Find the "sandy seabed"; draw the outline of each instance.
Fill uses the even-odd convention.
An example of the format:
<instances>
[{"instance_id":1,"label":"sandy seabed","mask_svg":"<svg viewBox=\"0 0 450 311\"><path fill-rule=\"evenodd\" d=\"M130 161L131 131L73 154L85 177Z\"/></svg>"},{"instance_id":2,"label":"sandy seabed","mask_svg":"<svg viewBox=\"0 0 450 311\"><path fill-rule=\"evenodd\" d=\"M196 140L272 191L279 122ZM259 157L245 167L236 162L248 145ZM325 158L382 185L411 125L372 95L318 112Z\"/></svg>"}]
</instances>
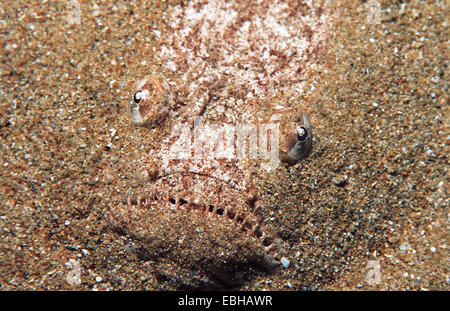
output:
<instances>
[{"instance_id":1,"label":"sandy seabed","mask_svg":"<svg viewBox=\"0 0 450 311\"><path fill-rule=\"evenodd\" d=\"M286 258L290 263L276 273L255 273L235 290L448 290L450 279L448 268L449 142L448 68L449 6L445 1L378 2L380 10L376 16L371 13L365 1L335 1L323 4L333 17L330 34L320 64L306 75L302 84L307 91L297 99L313 119L315 140L312 156L286 171L283 167L257 182L260 194L270 205L259 214L280 225L277 234L290 246ZM129 120L127 106L134 82L152 72L174 75L161 69L164 62L157 53L163 22L170 8L180 5L181 1L81 1L78 16L75 1L15 1L0 5L0 133L1 139L0 158L0 290L127 290L131 289L170 290L191 286L176 279L176 265L141 261L129 251L127 238L108 231L105 221L109 210L127 190L139 187L141 162L156 146L163 132L134 126Z\"/></svg>"}]
</instances>

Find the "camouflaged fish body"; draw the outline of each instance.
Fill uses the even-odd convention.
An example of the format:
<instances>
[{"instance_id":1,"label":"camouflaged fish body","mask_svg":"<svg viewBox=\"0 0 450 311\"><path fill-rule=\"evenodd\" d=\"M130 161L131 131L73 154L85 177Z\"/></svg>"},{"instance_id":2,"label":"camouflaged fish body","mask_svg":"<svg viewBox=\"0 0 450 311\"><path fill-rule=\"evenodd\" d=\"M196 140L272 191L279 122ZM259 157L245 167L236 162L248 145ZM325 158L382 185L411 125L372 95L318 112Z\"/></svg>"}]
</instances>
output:
<instances>
[{"instance_id":1,"label":"camouflaged fish body","mask_svg":"<svg viewBox=\"0 0 450 311\"><path fill-rule=\"evenodd\" d=\"M284 250L283 244L265 219L259 218L255 213L255 207L262 206L252 176L261 172L267 173L281 166L296 164L311 153L313 138L312 124L308 116L298 111L296 106L276 99L275 90L283 89L292 93L294 89L287 88L282 84L297 86L299 78L299 70L293 68L314 60L313 53L320 51L321 34L308 33L309 45L301 50L297 39L283 39L279 46L285 45L292 56L292 64L286 67L285 60L276 50L268 58L274 63L266 64L254 57L249 59L253 67L242 64L230 69L227 53L217 49L218 44L232 44L257 46L261 41L247 43L232 31L226 39L215 43L215 56L197 56L199 49L207 48L212 39L197 32L192 32L187 43L181 40L184 33L180 25L174 22L165 29L174 36L167 42L172 48L162 48L161 54L180 77L172 80L161 76L147 76L137 82L130 96L129 115L135 125L168 132L141 169L147 172L148 182L139 190L129 193L120 205L114 208L110 222L112 228L121 233L128 235L135 244L133 248L139 257L152 262L156 271L165 275L164 279L182 286L194 287L231 286L240 283L256 270L271 271L278 266ZM256 12L248 16L251 20L254 15L269 19L286 18L279 23L296 22L285 29L292 32L291 36L301 33L295 23L302 19L305 10L310 9L319 19L323 17L319 11L302 3L300 11L296 2L281 3L275 16L267 4L249 4L241 13ZM268 72L267 81L256 78L247 85L239 82L263 75L258 73L267 71L266 67L282 69L285 74L276 82ZM236 18L234 26L226 29L246 29L248 23ZM179 47L180 57L174 56L174 49ZM247 66L252 72L242 79L238 76L247 74ZM265 31L256 30L259 36L265 37ZM219 1L224 10L233 9ZM211 26L206 17L200 23ZM197 57L195 61L184 59L193 55ZM272 32L276 35L280 28L273 28ZM195 11L210 3L202 3ZM266 56L261 46L262 59ZM265 41L270 48L271 41ZM223 35L222 29L217 35ZM263 92L261 96L254 95Z\"/></svg>"},{"instance_id":2,"label":"camouflaged fish body","mask_svg":"<svg viewBox=\"0 0 450 311\"><path fill-rule=\"evenodd\" d=\"M131 237L139 246L134 248L139 257L158 261L163 256L173 262L180 263L195 275L195 279L203 279L202 284L236 285L244 279L247 272L256 269L271 271L278 266L283 250L283 243L266 224L252 212L258 201L252 182L251 159L247 158L249 152L243 152L244 156L237 158L237 149L229 158L217 158L217 153L208 153L206 146L210 137L207 125L214 125L220 129L225 124L234 130L234 137L243 124L252 124L254 129L258 130L260 124L252 116L254 107L244 105L226 108L223 115L219 115L216 108L204 107L199 110L191 109L190 104L178 105L176 95L169 94L168 83L161 79L152 77L138 83L130 101L130 117L135 124L156 127L160 125L160 120L177 116L180 121L171 123L173 127L182 124L184 128L200 141L191 145L191 152L183 158L170 157L170 151L180 137L169 135L163 142L158 156L148 159L150 170L148 184L140 190L129 194L120 207L115 208L111 223L113 228ZM287 158L286 163L295 163L311 151L302 149L300 158L295 157L305 140L312 138L311 123L288 126L281 126L280 135L284 135L288 128L293 131L285 139L281 139L281 156ZM213 134L212 139L216 139L218 143L223 143L221 135L228 135L223 128L218 140ZM197 258L201 253L204 258L204 249L208 249L208 259ZM296 132L300 127L304 136L302 141ZM196 154L195 148L200 148L203 152ZM264 121L271 121L268 115ZM307 116L299 118L308 121ZM286 146L291 149L283 151ZM250 148L248 141L245 147ZM311 143L305 148L310 149ZM191 239L191 243L184 242ZM280 116L278 111L274 114Z\"/></svg>"}]
</instances>

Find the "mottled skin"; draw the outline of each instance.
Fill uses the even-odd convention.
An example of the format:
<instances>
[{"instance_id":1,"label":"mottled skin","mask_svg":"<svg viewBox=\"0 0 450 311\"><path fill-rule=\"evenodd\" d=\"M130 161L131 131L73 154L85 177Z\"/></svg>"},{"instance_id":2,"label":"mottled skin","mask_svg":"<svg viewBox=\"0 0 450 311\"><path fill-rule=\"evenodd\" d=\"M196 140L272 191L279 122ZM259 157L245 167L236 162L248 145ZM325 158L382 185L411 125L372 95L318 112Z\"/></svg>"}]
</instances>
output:
<instances>
[{"instance_id":1,"label":"mottled skin","mask_svg":"<svg viewBox=\"0 0 450 311\"><path fill-rule=\"evenodd\" d=\"M147 77L138 82L131 96L129 107L130 119L137 125L155 128L169 121L173 132L163 140L158 154L147 160L148 182L140 191L129 194L123 205L114 209L111 225L115 230L128 235L135 244L133 248L140 258L154 261L156 266L164 257L163 264L158 267L169 275L175 272L183 279L175 286L206 287L229 286L241 283L255 268L270 271L277 267L283 252L283 243L264 222L251 212L256 204L261 205L252 181L252 173L269 167L264 159L250 159L250 151L240 146L244 152L238 157L238 142L246 141L250 145L249 139L239 141L242 125L250 125L260 129L265 123L278 125L279 157L283 165L291 165L306 157L312 150L312 126L308 116L301 114L295 123L285 121L292 111L288 108L254 102L236 101L230 105L225 98L200 100L193 98L181 101L180 92L175 92L168 82L159 77ZM195 142L181 160L170 155L182 134L182 130L176 130L178 125L184 125L183 129L191 133ZM210 156L208 145L216 151L224 144L223 137L234 137L236 150L227 156ZM200 126L213 124L220 126L227 125L236 131L218 136L218 140L211 144L209 128ZM175 148L177 156L186 150ZM167 272L167 265L176 267Z\"/></svg>"}]
</instances>

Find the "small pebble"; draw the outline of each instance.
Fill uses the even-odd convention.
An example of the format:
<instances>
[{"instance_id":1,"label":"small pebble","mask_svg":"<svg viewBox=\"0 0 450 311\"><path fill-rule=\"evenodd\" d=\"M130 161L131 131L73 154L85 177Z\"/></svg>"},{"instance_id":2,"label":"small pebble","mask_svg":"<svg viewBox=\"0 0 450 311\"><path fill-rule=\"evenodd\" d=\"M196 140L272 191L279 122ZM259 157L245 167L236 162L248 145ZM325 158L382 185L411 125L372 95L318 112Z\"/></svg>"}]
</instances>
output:
<instances>
[{"instance_id":1,"label":"small pebble","mask_svg":"<svg viewBox=\"0 0 450 311\"><path fill-rule=\"evenodd\" d=\"M436 156L432 149L428 149L426 152L429 157L435 157Z\"/></svg>"},{"instance_id":2,"label":"small pebble","mask_svg":"<svg viewBox=\"0 0 450 311\"><path fill-rule=\"evenodd\" d=\"M348 177L345 175L337 175L339 176L335 176L332 180L333 183L337 186L344 186L346 184Z\"/></svg>"},{"instance_id":3,"label":"small pebble","mask_svg":"<svg viewBox=\"0 0 450 311\"><path fill-rule=\"evenodd\" d=\"M286 268L287 270L288 266L289 268L290 262L287 258L283 257L282 256L281 262L285 269Z\"/></svg>"},{"instance_id":4,"label":"small pebble","mask_svg":"<svg viewBox=\"0 0 450 311\"><path fill-rule=\"evenodd\" d=\"M411 245L408 243L406 242L400 245L400 250L403 251L411 250Z\"/></svg>"}]
</instances>

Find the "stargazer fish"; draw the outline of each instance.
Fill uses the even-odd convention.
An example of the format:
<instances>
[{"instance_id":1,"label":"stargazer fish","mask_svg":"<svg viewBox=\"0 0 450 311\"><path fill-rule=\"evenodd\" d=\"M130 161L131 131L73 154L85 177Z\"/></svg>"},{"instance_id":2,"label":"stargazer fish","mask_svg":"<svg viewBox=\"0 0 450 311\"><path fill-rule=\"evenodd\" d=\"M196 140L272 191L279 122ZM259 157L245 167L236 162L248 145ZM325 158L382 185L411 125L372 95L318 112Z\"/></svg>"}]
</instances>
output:
<instances>
[{"instance_id":1,"label":"stargazer fish","mask_svg":"<svg viewBox=\"0 0 450 311\"><path fill-rule=\"evenodd\" d=\"M185 8L178 6L169 11L169 19L161 32L165 34L161 44L160 56L163 68L173 74L150 75L138 79L130 95L128 110L132 124L167 133L156 148L143 162L141 170L147 172L148 179L139 190L128 193L122 203L114 208L110 222L112 228L130 238L133 251L142 259L151 261L163 271L166 279L181 286L206 287L238 285L256 270L275 271L285 251L285 243L276 235L276 229L256 210L264 206L254 182L254 174L271 174L274 170L292 167L307 157L313 151L313 127L310 117L300 109L298 93L301 89L302 71L315 62L321 50L324 30L323 13L300 0L301 11L293 1L279 2L270 0L259 3L249 3L237 13L229 3L218 1L204 2L194 0ZM304 18L305 10L318 19L307 22ZM306 25L311 33L305 34L301 32Z\"/></svg>"}]
</instances>

